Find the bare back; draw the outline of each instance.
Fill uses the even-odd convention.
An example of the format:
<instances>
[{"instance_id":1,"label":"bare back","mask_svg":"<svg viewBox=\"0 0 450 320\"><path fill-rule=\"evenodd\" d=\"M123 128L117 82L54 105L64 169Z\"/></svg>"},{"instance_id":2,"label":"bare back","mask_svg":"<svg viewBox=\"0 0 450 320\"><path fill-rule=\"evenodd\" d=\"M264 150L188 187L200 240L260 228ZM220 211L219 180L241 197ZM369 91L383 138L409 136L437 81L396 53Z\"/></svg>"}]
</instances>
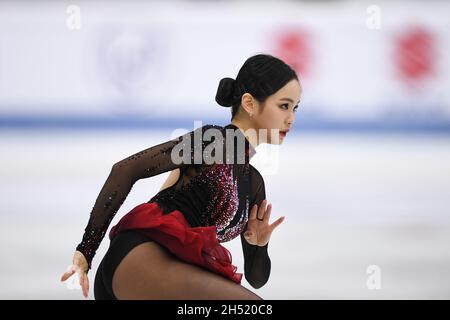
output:
<instances>
[{"instance_id":1,"label":"bare back","mask_svg":"<svg viewBox=\"0 0 450 320\"><path fill-rule=\"evenodd\" d=\"M172 170L169 175L168 177L161 187L159 191L161 191L174 185L177 181L180 175L180 170L181 169L177 168L173 170Z\"/></svg>"}]
</instances>

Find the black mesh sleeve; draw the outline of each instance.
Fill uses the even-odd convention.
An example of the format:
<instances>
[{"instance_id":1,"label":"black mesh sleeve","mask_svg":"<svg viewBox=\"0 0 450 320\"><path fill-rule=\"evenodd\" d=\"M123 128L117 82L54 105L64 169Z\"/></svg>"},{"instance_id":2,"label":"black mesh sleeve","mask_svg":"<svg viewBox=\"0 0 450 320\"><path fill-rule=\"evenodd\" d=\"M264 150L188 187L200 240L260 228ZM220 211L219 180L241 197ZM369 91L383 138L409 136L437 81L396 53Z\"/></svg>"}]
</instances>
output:
<instances>
[{"instance_id":1,"label":"black mesh sleeve","mask_svg":"<svg viewBox=\"0 0 450 320\"><path fill-rule=\"evenodd\" d=\"M258 289L265 285L269 278L271 269L271 261L268 252L268 243L263 246L253 245L247 242L243 234L244 232L240 234L244 258L244 273L246 279L252 287ZM255 194L254 200L251 204L250 209L255 203L259 207L262 201L266 198L264 181L260 174L253 168L255 172L254 177L251 177L252 181L252 194Z\"/></svg>"},{"instance_id":2,"label":"black mesh sleeve","mask_svg":"<svg viewBox=\"0 0 450 320\"><path fill-rule=\"evenodd\" d=\"M175 139L162 143L141 151L126 158L114 164L100 192L90 213L90 217L84 231L81 243L77 245L76 249L82 253L88 261L89 269L91 269L92 260L113 218L125 200L135 182L141 179L151 177L174 169L186 165L186 161L199 161L194 159L194 151L201 146L204 148L207 144L204 140L194 140L194 134L196 130L204 130L211 127L210 125L206 125ZM184 154L183 150L183 145L189 142L189 146L184 148L191 151L190 155ZM172 156L178 152L178 159ZM184 140L188 135L190 140Z\"/></svg>"}]
</instances>

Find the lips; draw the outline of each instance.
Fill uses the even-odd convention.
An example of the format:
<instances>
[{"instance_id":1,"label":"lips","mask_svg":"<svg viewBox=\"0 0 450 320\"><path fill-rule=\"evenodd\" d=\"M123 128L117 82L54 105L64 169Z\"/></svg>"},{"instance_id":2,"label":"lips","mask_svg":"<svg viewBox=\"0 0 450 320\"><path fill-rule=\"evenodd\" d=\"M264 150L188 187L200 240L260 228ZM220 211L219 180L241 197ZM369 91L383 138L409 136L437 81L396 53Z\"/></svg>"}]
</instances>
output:
<instances>
[{"instance_id":1,"label":"lips","mask_svg":"<svg viewBox=\"0 0 450 320\"><path fill-rule=\"evenodd\" d=\"M285 131L281 131L279 132L280 136L284 138L289 130L283 130Z\"/></svg>"}]
</instances>

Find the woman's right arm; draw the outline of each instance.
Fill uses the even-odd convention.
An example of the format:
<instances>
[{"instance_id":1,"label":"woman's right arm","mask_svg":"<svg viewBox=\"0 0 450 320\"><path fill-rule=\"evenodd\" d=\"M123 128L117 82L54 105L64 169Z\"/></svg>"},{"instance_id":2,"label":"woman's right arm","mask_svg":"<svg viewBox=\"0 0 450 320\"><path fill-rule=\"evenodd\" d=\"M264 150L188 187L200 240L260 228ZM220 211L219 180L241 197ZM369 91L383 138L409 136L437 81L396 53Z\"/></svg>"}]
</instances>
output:
<instances>
[{"instance_id":1,"label":"woman's right arm","mask_svg":"<svg viewBox=\"0 0 450 320\"><path fill-rule=\"evenodd\" d=\"M181 167L194 161L194 148L200 148L203 150L209 142L201 140L201 146L198 146L194 138L195 133L202 135L205 129L212 127L211 125L205 125L176 138L154 146L134 154L116 163L112 167L108 177L99 194L91 211L88 222L84 230L84 234L81 242L77 245L76 250L83 254L88 264L87 271L91 268L92 260L112 220L122 204L131 190L134 183L140 179L151 177ZM180 153L180 149L189 151L190 155L184 155L182 162L180 162L180 158L172 158L172 151L174 151L174 155L183 156L183 152Z\"/></svg>"},{"instance_id":2,"label":"woman's right arm","mask_svg":"<svg viewBox=\"0 0 450 320\"><path fill-rule=\"evenodd\" d=\"M82 290L86 298L89 290L88 272L91 268L92 260L112 220L129 193L135 182L141 179L150 177L194 163L194 149L202 151L210 142L203 139L199 141L194 138L199 135L203 137L204 130L215 126L205 125L176 138L143 150L116 163L112 167L108 177L101 190L90 213L90 216L81 241L77 246L70 269L63 274L60 281L65 281L77 271ZM187 150L190 154L183 154Z\"/></svg>"},{"instance_id":3,"label":"woman's right arm","mask_svg":"<svg viewBox=\"0 0 450 320\"><path fill-rule=\"evenodd\" d=\"M129 193L134 183L140 179L153 176L173 169L182 165L173 163L171 157L171 152L176 145L182 140L182 136L176 139L165 142L139 152L124 159L113 165L108 177L101 190L90 213L90 216L83 235L82 240L77 246L70 269L65 272L61 278L61 281L65 281L74 274L77 273L79 277L79 282L83 291L83 295L87 298L89 290L89 282L87 274L91 267L93 258L112 220Z\"/></svg>"},{"instance_id":4,"label":"woman's right arm","mask_svg":"<svg viewBox=\"0 0 450 320\"><path fill-rule=\"evenodd\" d=\"M174 139L141 151L126 158L114 164L100 192L90 213L89 219L83 234L82 241L77 245L76 250L82 253L87 261L89 271L94 256L112 220L130 192L135 182L141 179L157 175L161 173L175 169L179 165L175 164L171 161L171 152L174 146L179 143L179 139Z\"/></svg>"}]
</instances>

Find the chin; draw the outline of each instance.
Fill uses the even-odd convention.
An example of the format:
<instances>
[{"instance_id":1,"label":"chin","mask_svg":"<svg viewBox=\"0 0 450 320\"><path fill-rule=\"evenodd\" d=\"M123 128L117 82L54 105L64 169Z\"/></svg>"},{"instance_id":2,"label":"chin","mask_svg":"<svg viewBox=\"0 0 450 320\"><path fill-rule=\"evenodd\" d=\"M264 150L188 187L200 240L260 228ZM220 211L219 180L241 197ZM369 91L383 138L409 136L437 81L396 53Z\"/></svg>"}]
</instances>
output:
<instances>
[{"instance_id":1,"label":"chin","mask_svg":"<svg viewBox=\"0 0 450 320\"><path fill-rule=\"evenodd\" d=\"M276 138L272 140L271 138L270 144L276 145L280 145L282 144L284 139L283 138L279 138L278 141Z\"/></svg>"}]
</instances>

